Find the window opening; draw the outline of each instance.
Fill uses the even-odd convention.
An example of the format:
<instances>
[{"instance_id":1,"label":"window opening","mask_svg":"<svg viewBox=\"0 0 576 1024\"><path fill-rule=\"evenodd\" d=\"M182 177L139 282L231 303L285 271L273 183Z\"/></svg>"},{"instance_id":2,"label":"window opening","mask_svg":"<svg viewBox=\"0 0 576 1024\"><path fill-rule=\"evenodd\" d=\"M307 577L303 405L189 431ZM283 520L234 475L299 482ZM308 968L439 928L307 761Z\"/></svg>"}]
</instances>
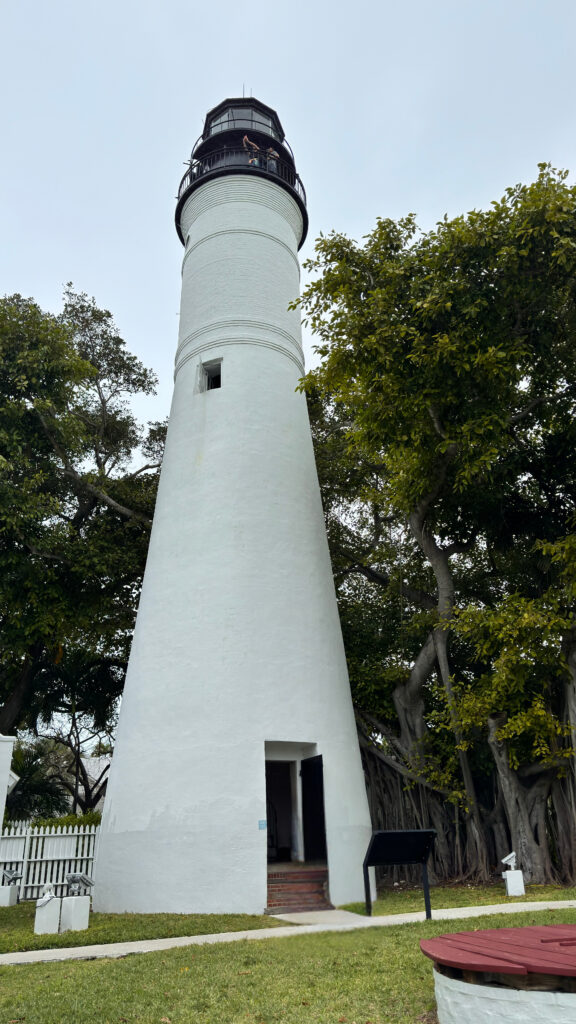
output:
<instances>
[{"instance_id":1,"label":"window opening","mask_svg":"<svg viewBox=\"0 0 576 1024\"><path fill-rule=\"evenodd\" d=\"M210 134L214 134L221 131L225 130L227 126L229 118L229 111L225 111L225 112L216 118L211 121L210 128Z\"/></svg>"},{"instance_id":2,"label":"window opening","mask_svg":"<svg viewBox=\"0 0 576 1024\"><path fill-rule=\"evenodd\" d=\"M203 368L205 377L205 390L211 390L221 388L222 384L222 362L218 361L210 364L204 364Z\"/></svg>"}]
</instances>

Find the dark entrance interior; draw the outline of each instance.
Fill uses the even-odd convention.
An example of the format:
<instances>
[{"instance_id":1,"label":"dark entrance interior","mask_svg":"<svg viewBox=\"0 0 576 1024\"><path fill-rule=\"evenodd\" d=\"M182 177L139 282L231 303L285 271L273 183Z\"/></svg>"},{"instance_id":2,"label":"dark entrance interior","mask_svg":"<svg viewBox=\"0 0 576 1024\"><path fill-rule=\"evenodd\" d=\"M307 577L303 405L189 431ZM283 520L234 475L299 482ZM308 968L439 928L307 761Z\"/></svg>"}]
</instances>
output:
<instances>
[{"instance_id":1,"label":"dark entrance interior","mask_svg":"<svg viewBox=\"0 0 576 1024\"><path fill-rule=\"evenodd\" d=\"M302 804L302 812L304 847L305 861L326 861L326 847L324 801L323 772L322 756L318 755L301 760Z\"/></svg>"},{"instance_id":2,"label":"dark entrance interior","mask_svg":"<svg viewBox=\"0 0 576 1024\"><path fill-rule=\"evenodd\" d=\"M268 862L285 862L291 860L292 831L292 797L291 766L290 762L276 761L266 761L267 830L268 834Z\"/></svg>"}]
</instances>

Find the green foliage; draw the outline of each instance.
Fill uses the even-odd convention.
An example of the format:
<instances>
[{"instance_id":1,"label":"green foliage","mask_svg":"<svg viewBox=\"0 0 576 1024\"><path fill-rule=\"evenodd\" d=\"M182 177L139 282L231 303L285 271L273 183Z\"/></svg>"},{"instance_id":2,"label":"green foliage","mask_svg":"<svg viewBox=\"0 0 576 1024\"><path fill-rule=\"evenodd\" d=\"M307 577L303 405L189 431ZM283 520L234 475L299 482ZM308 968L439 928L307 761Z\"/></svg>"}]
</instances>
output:
<instances>
[{"instance_id":1,"label":"green foliage","mask_svg":"<svg viewBox=\"0 0 576 1024\"><path fill-rule=\"evenodd\" d=\"M426 235L419 232L413 215L396 222L382 218L360 245L336 233L320 238L307 268L316 277L305 290L300 304L319 341L320 366L305 378L355 698L379 722L390 753L471 810L484 800L486 817L493 811L497 788L489 781L495 770L485 741L490 723L497 722L495 737L522 780L516 799L546 793L535 780L565 778L574 753L573 732L576 727L576 462L576 189L563 173L543 164L534 183L510 187L489 209L442 221ZM511 795L508 827L518 827Z\"/></svg>"},{"instance_id":2,"label":"green foliage","mask_svg":"<svg viewBox=\"0 0 576 1024\"><path fill-rule=\"evenodd\" d=\"M31 823L34 827L54 828L79 828L99 826L101 822L101 812L93 810L82 814L66 814L55 817L34 817Z\"/></svg>"},{"instance_id":3,"label":"green foliage","mask_svg":"<svg viewBox=\"0 0 576 1024\"><path fill-rule=\"evenodd\" d=\"M38 722L48 726L56 715L74 719L85 715L85 727L91 726L97 731L106 729L109 725L113 725L116 706L123 687L127 652L124 646L130 636L121 636L121 649L88 650L69 645L62 651L60 659L55 661L52 651L37 659L35 677L35 690L29 695L26 714L27 721L33 728ZM96 631L94 646L103 640Z\"/></svg>"},{"instance_id":4,"label":"green foliage","mask_svg":"<svg viewBox=\"0 0 576 1024\"><path fill-rule=\"evenodd\" d=\"M6 816L8 820L29 820L36 816L52 817L68 810L68 794L59 779L55 777L51 769L48 755L50 747L49 741L37 740L33 743L17 742L14 747L12 763L12 770L19 776L19 780L6 798Z\"/></svg>"},{"instance_id":5,"label":"green foliage","mask_svg":"<svg viewBox=\"0 0 576 1024\"><path fill-rule=\"evenodd\" d=\"M163 435L162 424L152 424L146 433L135 420L128 403L132 395L152 393L156 379L126 349L109 312L97 308L93 300L67 289L63 313L57 317L45 313L32 301L15 295L0 301L0 702L0 731L8 732L24 724L34 728L39 718L45 721L60 710L60 694L69 689L63 703L73 700L70 680L75 661L92 659L89 673L85 664L75 690L83 689L82 711L94 715L99 726L109 719L119 692L147 548ZM146 461L137 469L133 461L141 454Z\"/></svg>"},{"instance_id":6,"label":"green foliage","mask_svg":"<svg viewBox=\"0 0 576 1024\"><path fill-rule=\"evenodd\" d=\"M469 606L457 614L453 629L473 642L476 655L490 666L490 670L479 677L473 685L458 686L457 699L458 716L464 731L481 726L492 716L506 719L497 733L498 739L509 741L510 759L514 767L519 767L521 759L528 762L533 760L559 767L573 756L572 731L569 722L562 721L563 707L563 680L567 671L561 648L569 624L546 595L542 600L527 599L515 594L504 598L496 608L491 609Z\"/></svg>"},{"instance_id":7,"label":"green foliage","mask_svg":"<svg viewBox=\"0 0 576 1024\"><path fill-rule=\"evenodd\" d=\"M348 434L350 446L384 467L386 498L405 514L437 484L438 467L447 463L448 484L443 502L454 511L489 482L498 484L495 495L485 494L484 519L493 516L502 486L519 481L519 459L526 442L532 455L543 454L551 427L556 434L559 427L573 439L572 407L574 300L572 284L576 267L575 191L565 184L565 175L543 166L535 184L512 188L491 209L440 223L435 231L419 236L413 216L396 223L381 219L362 247L335 233L320 240L307 270L323 274L305 290L302 302L310 324L319 336L323 367L309 375L309 386L344 408L353 424Z\"/></svg>"}]
</instances>

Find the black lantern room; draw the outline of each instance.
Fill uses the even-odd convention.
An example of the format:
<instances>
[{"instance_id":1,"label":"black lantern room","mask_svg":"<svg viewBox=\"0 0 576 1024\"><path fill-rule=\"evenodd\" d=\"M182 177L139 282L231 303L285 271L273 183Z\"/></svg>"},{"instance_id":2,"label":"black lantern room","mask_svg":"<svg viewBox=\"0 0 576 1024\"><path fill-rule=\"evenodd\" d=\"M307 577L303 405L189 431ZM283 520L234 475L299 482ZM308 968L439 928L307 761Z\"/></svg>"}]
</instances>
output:
<instances>
[{"instance_id":1,"label":"black lantern room","mask_svg":"<svg viewBox=\"0 0 576 1024\"><path fill-rule=\"evenodd\" d=\"M176 226L180 239L184 243L180 225L180 212L189 195L208 180L225 175L238 174L249 174L269 179L290 193L300 208L303 219L303 230L299 247L304 243L308 227L305 190L296 171L293 153L285 138L281 123L275 111L259 101L251 98L227 99L207 113L203 133L194 146L189 166L180 184L176 214Z\"/></svg>"}]
</instances>

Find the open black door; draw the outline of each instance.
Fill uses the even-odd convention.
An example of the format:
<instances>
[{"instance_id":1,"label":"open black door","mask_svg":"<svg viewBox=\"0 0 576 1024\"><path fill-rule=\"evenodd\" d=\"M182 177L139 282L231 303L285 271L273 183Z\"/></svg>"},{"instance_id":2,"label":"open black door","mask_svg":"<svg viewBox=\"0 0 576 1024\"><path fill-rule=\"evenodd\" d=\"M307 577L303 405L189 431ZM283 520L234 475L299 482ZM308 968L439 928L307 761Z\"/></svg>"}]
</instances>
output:
<instances>
[{"instance_id":1,"label":"open black door","mask_svg":"<svg viewBox=\"0 0 576 1024\"><path fill-rule=\"evenodd\" d=\"M266 761L266 780L268 839L268 862L282 861L289 862L291 858L292 813L291 774L291 764L288 762Z\"/></svg>"},{"instance_id":2,"label":"open black door","mask_svg":"<svg viewBox=\"0 0 576 1024\"><path fill-rule=\"evenodd\" d=\"M303 829L305 861L326 861L326 844L324 802L323 771L322 755L302 759L301 765Z\"/></svg>"}]
</instances>

